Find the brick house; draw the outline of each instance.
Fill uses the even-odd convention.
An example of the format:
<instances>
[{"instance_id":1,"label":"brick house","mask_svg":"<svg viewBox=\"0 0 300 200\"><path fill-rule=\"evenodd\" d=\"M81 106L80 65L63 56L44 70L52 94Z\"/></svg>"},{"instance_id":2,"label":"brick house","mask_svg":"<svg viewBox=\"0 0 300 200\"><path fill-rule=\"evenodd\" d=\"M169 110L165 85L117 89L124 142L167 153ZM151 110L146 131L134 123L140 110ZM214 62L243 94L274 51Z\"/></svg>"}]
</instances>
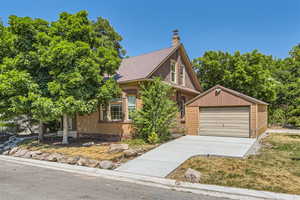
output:
<instances>
[{"instance_id":1,"label":"brick house","mask_svg":"<svg viewBox=\"0 0 300 200\"><path fill-rule=\"evenodd\" d=\"M170 85L176 90L176 94L172 99L177 102L179 109L176 126L172 132L183 133L191 135L225 136L236 137L257 137L267 129L267 103L218 85L204 92L194 71L190 60L178 35L177 31L175 31L172 38L172 46L167 48L137 56L123 59L116 75L118 83L122 91L121 97L112 100L107 107L101 107L95 112L88 115L77 115L74 119L70 119L69 123L70 135L97 135L97 137L109 137L126 138L132 136L132 122L129 114L131 110L140 109L142 104L139 92L141 83L148 81L158 76L166 83Z\"/></svg>"},{"instance_id":2,"label":"brick house","mask_svg":"<svg viewBox=\"0 0 300 200\"><path fill-rule=\"evenodd\" d=\"M92 113L88 115L77 115L75 119L71 119L70 123L70 133L81 135L88 134L95 134L104 136L108 135L122 137L130 137L132 133L132 123L129 114L130 110L138 109L141 108L142 104L139 94L140 84L155 77L160 76L163 81L175 88L176 92L174 99L178 104L180 113L178 113L177 126L174 130L176 132L181 132L185 130L185 108L184 104L201 93L202 89L197 78L195 73L192 68L192 65L184 48L183 44L180 43L180 39L176 31L172 38L172 45L171 47L148 53L141 55L123 59L117 73L117 81L122 91L122 95L118 98L111 101L108 106L99 108L97 112Z\"/></svg>"}]
</instances>

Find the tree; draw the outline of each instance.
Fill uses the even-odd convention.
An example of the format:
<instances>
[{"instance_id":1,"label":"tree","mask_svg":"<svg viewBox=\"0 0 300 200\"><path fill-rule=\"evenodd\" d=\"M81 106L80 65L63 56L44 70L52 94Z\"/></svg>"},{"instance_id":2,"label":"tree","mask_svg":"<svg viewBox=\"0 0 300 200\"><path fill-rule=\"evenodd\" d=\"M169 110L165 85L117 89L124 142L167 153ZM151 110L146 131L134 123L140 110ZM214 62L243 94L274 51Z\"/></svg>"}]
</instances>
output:
<instances>
[{"instance_id":1,"label":"tree","mask_svg":"<svg viewBox=\"0 0 300 200\"><path fill-rule=\"evenodd\" d=\"M60 110L63 117L64 126L63 143L68 143L68 117L71 117L78 113L84 114L93 112L100 104L118 94L119 92L116 82L113 78L106 78L110 75L113 75L118 68L121 61L122 49L119 43L122 39L114 30L110 25L106 19L98 18L95 22L88 19L88 13L85 11L81 11L75 14L62 13L57 21L53 22L51 25L49 34L51 38L49 45L44 53L41 57L41 62L42 66L48 67L52 81L48 82L48 88L52 98L56 105Z\"/></svg>"},{"instance_id":2,"label":"tree","mask_svg":"<svg viewBox=\"0 0 300 200\"><path fill-rule=\"evenodd\" d=\"M175 120L178 110L177 106L175 102L171 100L171 97L174 96L174 91L172 87L162 82L159 78L155 78L153 81L147 82L141 85L141 98L143 103L143 107L139 110L132 114L133 118L133 124L136 130L137 136L148 142L155 141L157 137L162 141L168 138L170 133L170 129L175 125Z\"/></svg>"},{"instance_id":3,"label":"tree","mask_svg":"<svg viewBox=\"0 0 300 200\"><path fill-rule=\"evenodd\" d=\"M277 92L277 98L275 102L271 105L273 109L271 111L275 113L271 115L271 119L273 123L278 123L284 126L289 125L296 126L300 127L300 45L296 45L290 52L290 56L286 58L281 61L281 65L276 67L274 70L274 76L276 80L280 83Z\"/></svg>"},{"instance_id":4,"label":"tree","mask_svg":"<svg viewBox=\"0 0 300 200\"><path fill-rule=\"evenodd\" d=\"M203 88L206 90L217 84L236 90L240 92L267 102L270 103L276 99L276 92L277 82L272 76L271 72L276 62L271 56L264 55L255 50L249 53L241 54L238 52L231 54L226 52L216 51L209 51L205 53L203 57L199 57L193 61L194 67Z\"/></svg>"},{"instance_id":5,"label":"tree","mask_svg":"<svg viewBox=\"0 0 300 200\"><path fill-rule=\"evenodd\" d=\"M67 117L73 116L77 113L86 113L93 112L102 102L107 101L119 92L116 82L113 78L107 78L114 74L119 66L123 50L119 42L123 39L112 28L107 20L99 18L95 21L88 20L88 13L85 11L81 11L75 14L62 13L57 21L50 23L41 19L32 19L28 17L24 17L10 16L8 28L0 24L0 63L1 69L7 77L11 73L20 74L21 78L29 82L23 85L16 79L12 79L12 91L16 91L20 87L28 87L18 92L6 94L6 78L0 79L0 85L4 85L0 90L0 107L6 116L12 117L20 115L26 115L33 119L39 121L41 131L43 123L53 120L56 120L62 116L64 117L64 132L63 143L67 143L68 131ZM24 103L15 105L11 99L21 99Z\"/></svg>"}]
</instances>

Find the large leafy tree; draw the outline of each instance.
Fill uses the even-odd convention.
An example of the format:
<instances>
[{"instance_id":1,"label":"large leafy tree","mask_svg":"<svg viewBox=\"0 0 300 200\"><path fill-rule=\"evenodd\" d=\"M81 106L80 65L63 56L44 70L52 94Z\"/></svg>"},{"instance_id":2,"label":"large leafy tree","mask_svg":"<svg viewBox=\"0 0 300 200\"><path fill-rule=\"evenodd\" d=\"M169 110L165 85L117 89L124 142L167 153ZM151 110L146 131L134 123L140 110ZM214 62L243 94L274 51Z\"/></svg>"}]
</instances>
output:
<instances>
[{"instance_id":1,"label":"large leafy tree","mask_svg":"<svg viewBox=\"0 0 300 200\"><path fill-rule=\"evenodd\" d=\"M271 115L271 119L273 123L279 123L285 125L300 126L300 45L296 45L290 52L290 56L280 62L282 63L274 69L274 76L279 83L280 83L277 89L277 99L272 105Z\"/></svg>"},{"instance_id":2,"label":"large leafy tree","mask_svg":"<svg viewBox=\"0 0 300 200\"><path fill-rule=\"evenodd\" d=\"M21 93L15 93L10 96L19 96L29 98L27 106L11 114L18 115L22 114L29 115L41 122L57 118L64 116L64 132L63 143L67 143L68 131L67 118L73 116L77 113L88 113L94 111L99 104L112 98L118 91L115 80L111 78L104 78L115 73L119 65L123 49L119 43L122 38L117 34L106 19L99 18L95 21L88 20L88 13L83 11L74 14L62 13L57 21L50 23L40 19L32 19L28 17L21 17L11 16L8 27L0 26L0 48L7 50L5 51L0 51L0 64L5 71L15 70L18 72L23 72L31 82L27 84L28 88ZM15 109L13 104L1 99L1 105L5 103ZM2 111L8 113L4 105ZM0 85L5 83L2 78ZM34 93L29 89L35 88Z\"/></svg>"},{"instance_id":3,"label":"large leafy tree","mask_svg":"<svg viewBox=\"0 0 300 200\"><path fill-rule=\"evenodd\" d=\"M233 89L264 101L271 103L276 99L276 92L277 82L272 76L272 70L277 61L270 56L264 55L255 50L249 53L241 54L239 51L232 54L226 52L216 51L209 51L204 54L203 57L196 58L193 62L195 70L202 85L205 90L210 88L217 84Z\"/></svg>"}]
</instances>

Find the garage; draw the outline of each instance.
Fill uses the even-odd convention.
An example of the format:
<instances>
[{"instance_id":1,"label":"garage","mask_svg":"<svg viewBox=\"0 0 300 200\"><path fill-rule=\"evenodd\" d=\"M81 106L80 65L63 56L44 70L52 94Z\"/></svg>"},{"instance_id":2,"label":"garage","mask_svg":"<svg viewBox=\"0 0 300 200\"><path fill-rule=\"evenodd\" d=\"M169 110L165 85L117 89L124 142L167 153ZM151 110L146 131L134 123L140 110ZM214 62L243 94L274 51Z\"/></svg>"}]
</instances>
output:
<instances>
[{"instance_id":1,"label":"garage","mask_svg":"<svg viewBox=\"0 0 300 200\"><path fill-rule=\"evenodd\" d=\"M267 108L268 104L264 102L246 95L219 85L218 85L201 94L193 99L186 103L186 128L188 136L189 135L216 136L254 138L266 131L268 123L267 122Z\"/></svg>"},{"instance_id":2,"label":"garage","mask_svg":"<svg viewBox=\"0 0 300 200\"><path fill-rule=\"evenodd\" d=\"M221 136L244 137L249 137L249 129L250 131L249 122L249 107L245 106L243 107L212 107L200 108L199 124L201 125L199 128L199 135L210 136Z\"/></svg>"}]
</instances>

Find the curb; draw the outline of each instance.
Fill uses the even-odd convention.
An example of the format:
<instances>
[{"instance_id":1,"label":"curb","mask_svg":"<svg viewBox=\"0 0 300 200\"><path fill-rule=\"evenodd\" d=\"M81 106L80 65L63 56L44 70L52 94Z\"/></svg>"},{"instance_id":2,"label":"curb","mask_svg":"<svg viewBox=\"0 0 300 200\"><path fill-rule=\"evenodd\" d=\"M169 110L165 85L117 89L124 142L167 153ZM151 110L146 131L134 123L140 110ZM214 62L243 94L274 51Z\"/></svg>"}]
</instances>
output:
<instances>
[{"instance_id":1,"label":"curb","mask_svg":"<svg viewBox=\"0 0 300 200\"><path fill-rule=\"evenodd\" d=\"M154 187L158 187L177 191L188 192L205 195L226 198L235 199L256 200L260 199L273 200L300 200L300 195L294 195L262 191L229 187L211 185L201 184L197 184L185 182L181 182L170 179L138 175L115 171L92 168L67 164L37 160L22 158L0 155L0 161L7 161L15 163L57 170L74 173L83 174L88 176L101 177L103 178L140 184Z\"/></svg>"}]
</instances>

